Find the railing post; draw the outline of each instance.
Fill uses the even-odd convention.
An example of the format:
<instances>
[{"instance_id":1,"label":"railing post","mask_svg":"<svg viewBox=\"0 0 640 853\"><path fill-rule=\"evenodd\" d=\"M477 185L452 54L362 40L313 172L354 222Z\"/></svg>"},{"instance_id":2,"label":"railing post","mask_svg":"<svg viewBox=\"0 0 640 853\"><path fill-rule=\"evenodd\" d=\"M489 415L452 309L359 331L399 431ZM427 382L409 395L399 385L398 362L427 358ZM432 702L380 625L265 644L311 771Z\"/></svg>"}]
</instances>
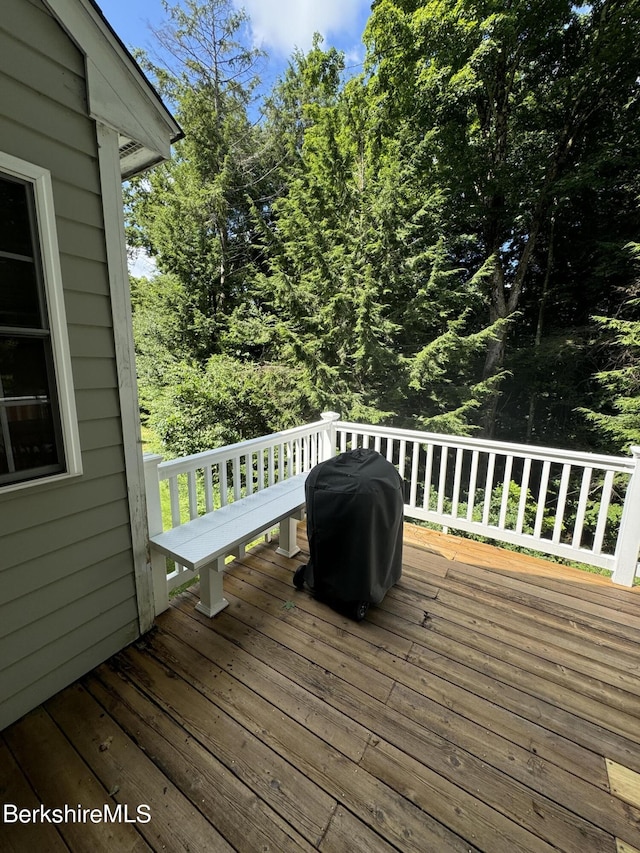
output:
<instances>
[{"instance_id":1,"label":"railing post","mask_svg":"<svg viewBox=\"0 0 640 853\"><path fill-rule=\"evenodd\" d=\"M328 425L322 436L321 461L324 461L334 456L336 452L336 443L337 433L335 424L340 419L340 413L331 411L321 413L321 419Z\"/></svg>"},{"instance_id":2,"label":"railing post","mask_svg":"<svg viewBox=\"0 0 640 853\"><path fill-rule=\"evenodd\" d=\"M160 493L160 480L158 466L164 460L160 454L144 454L144 469L149 537L163 532L163 526ZM155 616L159 615L169 607L166 565L166 558L149 547L149 557L152 570Z\"/></svg>"},{"instance_id":3,"label":"railing post","mask_svg":"<svg viewBox=\"0 0 640 853\"><path fill-rule=\"evenodd\" d=\"M627 488L618 536L612 582L628 586L632 586L637 570L638 556L640 548L640 447L635 446L630 449L634 459L634 468Z\"/></svg>"}]
</instances>

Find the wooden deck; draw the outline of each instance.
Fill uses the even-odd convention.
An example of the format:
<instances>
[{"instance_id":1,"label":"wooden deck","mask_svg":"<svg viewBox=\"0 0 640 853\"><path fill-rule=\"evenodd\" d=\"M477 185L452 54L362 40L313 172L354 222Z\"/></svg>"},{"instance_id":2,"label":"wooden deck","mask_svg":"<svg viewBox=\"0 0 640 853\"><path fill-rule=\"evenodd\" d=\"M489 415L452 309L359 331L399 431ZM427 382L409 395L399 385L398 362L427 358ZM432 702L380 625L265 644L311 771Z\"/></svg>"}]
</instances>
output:
<instances>
[{"instance_id":1,"label":"wooden deck","mask_svg":"<svg viewBox=\"0 0 640 853\"><path fill-rule=\"evenodd\" d=\"M129 806L120 816L151 818L148 822L35 824L0 823L0 851L170 851L367 851L435 851L630 853L640 850L640 589L622 589L601 578L492 548L406 526L403 579L360 625L344 618L291 585L292 572L302 560L281 558L266 544L232 565L224 583L230 607L212 621L194 611L194 592L182 593L149 635L6 730L0 737L0 801L25 808Z\"/></svg>"}]
</instances>

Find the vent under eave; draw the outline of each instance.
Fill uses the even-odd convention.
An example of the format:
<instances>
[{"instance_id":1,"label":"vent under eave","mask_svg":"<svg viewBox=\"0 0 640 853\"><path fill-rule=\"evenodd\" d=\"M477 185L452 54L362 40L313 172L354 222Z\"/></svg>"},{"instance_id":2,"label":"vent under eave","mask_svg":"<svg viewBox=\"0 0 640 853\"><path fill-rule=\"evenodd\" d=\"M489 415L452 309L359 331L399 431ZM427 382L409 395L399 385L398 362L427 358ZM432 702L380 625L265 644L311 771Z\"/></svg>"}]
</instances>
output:
<instances>
[{"instance_id":1,"label":"vent under eave","mask_svg":"<svg viewBox=\"0 0 640 853\"><path fill-rule=\"evenodd\" d=\"M148 149L145 145L135 140L119 135L119 155L121 176L123 180L131 177L151 167L164 159L161 155Z\"/></svg>"}]
</instances>

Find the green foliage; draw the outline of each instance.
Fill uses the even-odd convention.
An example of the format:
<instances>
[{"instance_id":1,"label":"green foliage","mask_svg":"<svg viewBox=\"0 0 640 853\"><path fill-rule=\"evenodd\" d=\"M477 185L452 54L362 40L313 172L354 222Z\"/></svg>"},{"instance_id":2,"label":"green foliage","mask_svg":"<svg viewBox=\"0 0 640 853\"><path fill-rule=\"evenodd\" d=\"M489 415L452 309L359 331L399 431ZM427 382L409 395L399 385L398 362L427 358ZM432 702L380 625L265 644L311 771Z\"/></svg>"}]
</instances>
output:
<instances>
[{"instance_id":1,"label":"green foliage","mask_svg":"<svg viewBox=\"0 0 640 853\"><path fill-rule=\"evenodd\" d=\"M246 112L256 81L253 70L259 52L244 47L238 38L247 18L234 10L230 0L187 0L186 5L168 6L169 23L155 34L173 62L173 69L160 67L141 54L142 66L155 77L162 93L176 105L177 117L185 132L185 139L176 145L173 160L132 182L126 194L130 244L142 246L155 258L161 271L177 277L188 296L183 303L187 314L182 324L191 336L184 342L189 356L203 362L220 348L219 341L234 307L244 300L246 277L254 262L252 200L260 197L263 176L260 158L256 156L257 138Z\"/></svg>"},{"instance_id":2,"label":"green foliage","mask_svg":"<svg viewBox=\"0 0 640 853\"><path fill-rule=\"evenodd\" d=\"M300 424L309 420L310 412L296 371L277 365L260 365L239 361L224 355L211 356L205 366L182 361L177 362L170 368L163 388L158 388L150 410L148 425L161 439L168 451L177 456L186 455L210 448L238 442Z\"/></svg>"},{"instance_id":3,"label":"green foliage","mask_svg":"<svg viewBox=\"0 0 640 853\"><path fill-rule=\"evenodd\" d=\"M346 81L344 56L316 35L310 52L295 51L285 72L263 104L259 123L249 121L258 52L246 46L246 16L229 0L188 0L167 9L169 21L156 35L169 65L139 57L175 110L186 134L171 162L134 181L127 193L130 243L145 247L156 259L161 275L133 283L134 321L143 409L175 453L250 436L336 408L355 421L388 422L462 434L483 428L512 439L585 446L606 435L606 449L619 450L638 440L636 308L628 302L635 273L624 247L638 233L640 182L639 95L640 3L599 0L582 8L565 1L375 0L366 32L366 74ZM599 437L590 435L575 410L586 409Z\"/></svg>"},{"instance_id":4,"label":"green foliage","mask_svg":"<svg viewBox=\"0 0 640 853\"><path fill-rule=\"evenodd\" d=\"M538 259L555 213L575 216L579 232L592 209L601 223L613 221L602 209L615 194L616 226L633 216L639 164L637 138L640 7L637 2L621 4L602 0L581 8L564 0L500 2L496 0L377 0L365 32L372 91L382 135L413 133L415 158L420 158L416 175L424 198L434 199L431 210L447 248L471 273L493 258L493 274L484 280L485 307L490 323L520 311L520 320L488 340L482 378L488 378L503 370L508 335L529 319L521 311L523 300L533 306L539 301L546 274ZM616 242L619 248L629 236L609 230L609 245L592 246L592 262L601 266L600 281L604 276L604 257ZM564 258L575 268L586 251L569 240L562 245ZM496 428L497 397L485 410L484 425L489 433ZM583 280L571 268L569 275L584 299Z\"/></svg>"},{"instance_id":5,"label":"green foliage","mask_svg":"<svg viewBox=\"0 0 640 853\"><path fill-rule=\"evenodd\" d=\"M640 321L639 316L640 298L629 299L624 308L634 319L619 317L612 318L599 316L594 318L602 330L610 335L607 348L609 367L594 374L601 387L603 402L599 411L594 411L582 406L579 410L597 431L601 442L604 435L609 446L627 452L631 446L640 444Z\"/></svg>"}]
</instances>

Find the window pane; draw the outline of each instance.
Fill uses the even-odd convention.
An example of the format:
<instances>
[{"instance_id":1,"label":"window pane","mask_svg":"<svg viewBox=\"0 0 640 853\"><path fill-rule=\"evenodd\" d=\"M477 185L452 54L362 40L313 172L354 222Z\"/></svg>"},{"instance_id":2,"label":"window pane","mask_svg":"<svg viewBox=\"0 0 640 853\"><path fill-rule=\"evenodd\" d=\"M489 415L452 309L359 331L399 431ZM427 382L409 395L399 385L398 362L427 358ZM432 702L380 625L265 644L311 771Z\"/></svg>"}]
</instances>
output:
<instances>
[{"instance_id":1,"label":"window pane","mask_svg":"<svg viewBox=\"0 0 640 853\"><path fill-rule=\"evenodd\" d=\"M49 400L49 387L47 373L47 349L49 341L41 338L23 338L15 336L0 336L0 398L12 398L37 397Z\"/></svg>"},{"instance_id":2,"label":"window pane","mask_svg":"<svg viewBox=\"0 0 640 853\"><path fill-rule=\"evenodd\" d=\"M32 256L31 233L27 197L27 187L23 184L0 177L0 250L17 254Z\"/></svg>"},{"instance_id":3,"label":"window pane","mask_svg":"<svg viewBox=\"0 0 640 853\"><path fill-rule=\"evenodd\" d=\"M0 325L38 328L42 325L41 320L38 293L38 285L35 264L32 262L0 257Z\"/></svg>"},{"instance_id":4,"label":"window pane","mask_svg":"<svg viewBox=\"0 0 640 853\"><path fill-rule=\"evenodd\" d=\"M7 474L9 472L9 468L7 454L5 447L4 430L0 428L0 478L3 474ZM0 419L0 427L2 427L2 423Z\"/></svg>"},{"instance_id":5,"label":"window pane","mask_svg":"<svg viewBox=\"0 0 640 853\"><path fill-rule=\"evenodd\" d=\"M49 404L35 404L26 406L10 407L6 409L12 447L15 471L20 472L58 464L55 431L51 408Z\"/></svg>"}]
</instances>

